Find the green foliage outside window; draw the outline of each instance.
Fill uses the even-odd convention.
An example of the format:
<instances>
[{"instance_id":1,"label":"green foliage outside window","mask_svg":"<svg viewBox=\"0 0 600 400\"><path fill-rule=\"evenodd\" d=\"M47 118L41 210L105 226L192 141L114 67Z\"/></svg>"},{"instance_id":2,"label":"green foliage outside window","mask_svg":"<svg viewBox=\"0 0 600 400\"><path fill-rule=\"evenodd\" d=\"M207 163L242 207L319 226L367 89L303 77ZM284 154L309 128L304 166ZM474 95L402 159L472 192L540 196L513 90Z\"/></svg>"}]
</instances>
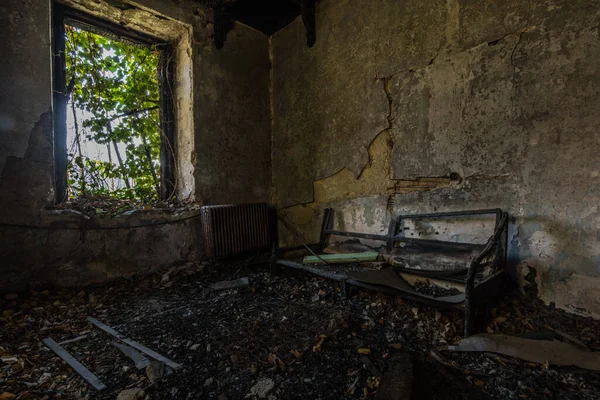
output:
<instances>
[{"instance_id":1,"label":"green foliage outside window","mask_svg":"<svg viewBox=\"0 0 600 400\"><path fill-rule=\"evenodd\" d=\"M160 97L158 79L160 52L153 48L141 47L118 41L70 26L66 26L66 80L70 97L67 111L73 115L73 141L69 144L68 183L70 197L105 195L120 199L129 199L151 202L159 199L160 187ZM84 151L83 142L92 143L97 148L102 148L108 159L100 160Z\"/></svg>"}]
</instances>

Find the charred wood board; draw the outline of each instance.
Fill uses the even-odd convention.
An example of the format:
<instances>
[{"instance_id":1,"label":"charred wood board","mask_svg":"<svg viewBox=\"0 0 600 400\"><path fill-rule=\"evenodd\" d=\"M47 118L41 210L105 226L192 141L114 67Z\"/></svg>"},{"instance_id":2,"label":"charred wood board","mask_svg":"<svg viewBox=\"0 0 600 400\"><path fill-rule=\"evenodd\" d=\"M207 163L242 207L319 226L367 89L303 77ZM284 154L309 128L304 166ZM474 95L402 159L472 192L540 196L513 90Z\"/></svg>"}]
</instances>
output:
<instances>
[{"instance_id":1,"label":"charred wood board","mask_svg":"<svg viewBox=\"0 0 600 400\"><path fill-rule=\"evenodd\" d=\"M527 339L519 337L497 334L481 334L468 337L462 340L456 345L447 346L446 350L460 352L488 352L506 355L527 361L542 364L547 363L552 365L569 366L573 365L578 367L596 371L600 371L600 352L592 352L581 349L569 343L553 341Z\"/></svg>"}]
</instances>

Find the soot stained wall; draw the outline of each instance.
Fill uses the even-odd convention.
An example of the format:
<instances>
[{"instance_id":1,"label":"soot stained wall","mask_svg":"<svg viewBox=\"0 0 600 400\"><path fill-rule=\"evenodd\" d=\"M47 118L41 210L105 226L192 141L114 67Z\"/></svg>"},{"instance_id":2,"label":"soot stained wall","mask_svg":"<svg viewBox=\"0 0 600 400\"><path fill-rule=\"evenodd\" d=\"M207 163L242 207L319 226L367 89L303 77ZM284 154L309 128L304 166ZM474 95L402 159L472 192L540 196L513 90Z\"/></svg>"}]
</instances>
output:
<instances>
[{"instance_id":1,"label":"soot stained wall","mask_svg":"<svg viewBox=\"0 0 600 400\"><path fill-rule=\"evenodd\" d=\"M18 290L32 284L70 285L97 282L116 277L155 271L170 265L198 259L201 255L200 219L128 230L127 226L167 221L190 216L185 210L167 214L156 212L135 214L121 219L109 217L87 220L84 216L47 210L54 204L53 175L53 146L51 44L51 1L7 0L0 3L0 51L2 62L0 69L0 244L0 291ZM270 189L270 141L268 37L239 23L230 31L224 49L216 50L212 41L212 12L191 1L169 1L143 0L131 3L133 8L120 10L103 1L63 0L69 5L133 28L145 27L151 35L186 44L178 47L176 86L187 88L176 93L178 124L182 134L178 139L180 197L202 204L234 203L268 201ZM49 224L79 226L81 230L19 228L13 225L44 226ZM117 230L85 229L90 226L113 226L122 222L126 228ZM177 25L178 31L168 28Z\"/></svg>"},{"instance_id":2,"label":"soot stained wall","mask_svg":"<svg viewBox=\"0 0 600 400\"><path fill-rule=\"evenodd\" d=\"M513 0L436 0L416 1L322 0L317 9L317 41L313 49L306 47L300 18L272 37L273 171L273 201L285 216L302 230L307 240L317 238L323 207L334 206L343 217L340 223L343 228L374 232L384 231L391 216L406 212L502 207L512 215L510 257L520 276L535 267L541 298L572 311L600 315L600 217L597 201L600 190L600 131L600 74L599 1Z\"/></svg>"}]
</instances>

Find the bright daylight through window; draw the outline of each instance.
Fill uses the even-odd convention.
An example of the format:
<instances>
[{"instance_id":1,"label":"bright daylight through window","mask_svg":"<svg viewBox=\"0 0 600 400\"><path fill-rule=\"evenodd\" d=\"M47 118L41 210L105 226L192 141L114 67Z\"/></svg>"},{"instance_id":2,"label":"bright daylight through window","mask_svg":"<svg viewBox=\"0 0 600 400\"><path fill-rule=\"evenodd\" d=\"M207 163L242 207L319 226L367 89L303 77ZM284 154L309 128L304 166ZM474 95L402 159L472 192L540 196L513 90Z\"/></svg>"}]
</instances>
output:
<instances>
[{"instance_id":1,"label":"bright daylight through window","mask_svg":"<svg viewBox=\"0 0 600 400\"><path fill-rule=\"evenodd\" d=\"M68 197L107 195L115 198L140 200L146 202L157 200L161 197L161 94L159 80L161 53L157 47L119 40L74 26L65 24L65 79L67 99L67 175Z\"/></svg>"}]
</instances>

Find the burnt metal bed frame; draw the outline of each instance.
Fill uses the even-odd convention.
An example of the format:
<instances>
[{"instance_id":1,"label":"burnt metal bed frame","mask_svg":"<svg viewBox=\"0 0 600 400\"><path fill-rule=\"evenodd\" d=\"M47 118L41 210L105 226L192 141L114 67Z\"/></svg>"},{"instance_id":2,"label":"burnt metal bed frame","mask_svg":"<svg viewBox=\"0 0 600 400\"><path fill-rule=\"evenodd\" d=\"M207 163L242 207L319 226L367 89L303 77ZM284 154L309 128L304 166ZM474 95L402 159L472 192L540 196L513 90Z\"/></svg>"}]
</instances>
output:
<instances>
[{"instance_id":1,"label":"burnt metal bed frame","mask_svg":"<svg viewBox=\"0 0 600 400\"><path fill-rule=\"evenodd\" d=\"M444 278L444 280L465 283L464 301L447 301L389 287L364 282L354 279L348 279L342 275L332 273L316 268L306 266L296 262L279 258L288 251L301 249L303 245L277 249L274 244L271 260L271 274L277 274L280 266L304 271L325 278L340 282L342 296L347 296L350 286L396 295L437 307L446 308L464 308L464 336L469 336L473 333L475 322L489 310L503 293L505 285L505 274L508 234L508 214L499 208L491 209L400 215L391 221L386 235L342 231L333 229L335 211L328 207L324 212L319 242L303 247L314 248L321 251L326 247L331 236L335 236L382 241L389 250L399 243L404 243L442 250L447 249L464 250L473 248L473 244L434 240L410 238L403 236L401 227L404 220L433 219L446 219L468 217L478 215L496 215L494 231L481 251L477 252L468 263L466 275ZM495 273L477 282L476 273L491 255L493 261L491 267ZM415 272L409 272L414 275L428 277Z\"/></svg>"}]
</instances>

